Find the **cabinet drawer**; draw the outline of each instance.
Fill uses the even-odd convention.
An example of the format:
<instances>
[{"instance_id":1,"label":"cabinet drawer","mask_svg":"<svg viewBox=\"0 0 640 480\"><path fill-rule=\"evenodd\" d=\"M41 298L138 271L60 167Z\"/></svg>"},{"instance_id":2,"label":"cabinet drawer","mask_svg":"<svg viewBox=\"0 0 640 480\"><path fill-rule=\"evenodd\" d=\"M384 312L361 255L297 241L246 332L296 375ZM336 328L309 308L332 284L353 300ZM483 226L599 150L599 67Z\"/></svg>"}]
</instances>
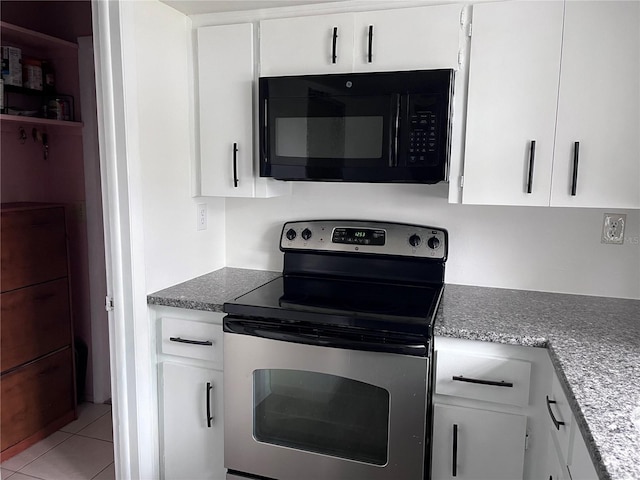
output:
<instances>
[{"instance_id":1,"label":"cabinet drawer","mask_svg":"<svg viewBox=\"0 0 640 480\"><path fill-rule=\"evenodd\" d=\"M2 400L1 423L1 450L8 448L42 429L61 417L73 411L75 407L72 354L71 348L67 348L4 375L0 379L0 393Z\"/></svg>"},{"instance_id":2,"label":"cabinet drawer","mask_svg":"<svg viewBox=\"0 0 640 480\"><path fill-rule=\"evenodd\" d=\"M3 372L70 344L72 336L67 278L7 292L1 294L1 341L0 367Z\"/></svg>"},{"instance_id":3,"label":"cabinet drawer","mask_svg":"<svg viewBox=\"0 0 640 480\"><path fill-rule=\"evenodd\" d=\"M6 291L67 276L66 232L64 212L64 207L55 207L29 210L3 211L1 215L2 221L0 234L1 238L0 248L1 264L0 289Z\"/></svg>"},{"instance_id":4,"label":"cabinet drawer","mask_svg":"<svg viewBox=\"0 0 640 480\"><path fill-rule=\"evenodd\" d=\"M556 438L562 456L565 460L569 461L569 448L571 441L571 433L574 421L573 413L558 378L554 374L552 382L552 389L551 394L545 399L547 402L548 424Z\"/></svg>"},{"instance_id":5,"label":"cabinet drawer","mask_svg":"<svg viewBox=\"0 0 640 480\"><path fill-rule=\"evenodd\" d=\"M462 354L456 351L438 350L436 356L436 379L435 394L461 397L490 402L520 406L528 406L529 400L530 374L531 363L520 360Z\"/></svg>"},{"instance_id":6,"label":"cabinet drawer","mask_svg":"<svg viewBox=\"0 0 640 480\"><path fill-rule=\"evenodd\" d=\"M163 354L175 355L214 362L222 364L223 360L223 334L221 325L168 317L162 317L161 322L161 345L160 349Z\"/></svg>"}]
</instances>

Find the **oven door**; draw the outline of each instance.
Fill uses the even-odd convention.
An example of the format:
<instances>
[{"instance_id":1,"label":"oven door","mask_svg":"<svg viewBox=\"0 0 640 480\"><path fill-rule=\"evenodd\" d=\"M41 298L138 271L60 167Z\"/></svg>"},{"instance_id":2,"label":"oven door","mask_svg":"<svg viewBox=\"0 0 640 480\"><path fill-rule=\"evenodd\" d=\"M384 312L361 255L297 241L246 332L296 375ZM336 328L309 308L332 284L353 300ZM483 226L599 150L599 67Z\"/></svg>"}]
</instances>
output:
<instances>
[{"instance_id":1,"label":"oven door","mask_svg":"<svg viewBox=\"0 0 640 480\"><path fill-rule=\"evenodd\" d=\"M427 425L428 358L305 344L224 332L225 466L229 470L282 480L316 479L321 480L385 479L422 480L425 476L425 444Z\"/></svg>"}]
</instances>

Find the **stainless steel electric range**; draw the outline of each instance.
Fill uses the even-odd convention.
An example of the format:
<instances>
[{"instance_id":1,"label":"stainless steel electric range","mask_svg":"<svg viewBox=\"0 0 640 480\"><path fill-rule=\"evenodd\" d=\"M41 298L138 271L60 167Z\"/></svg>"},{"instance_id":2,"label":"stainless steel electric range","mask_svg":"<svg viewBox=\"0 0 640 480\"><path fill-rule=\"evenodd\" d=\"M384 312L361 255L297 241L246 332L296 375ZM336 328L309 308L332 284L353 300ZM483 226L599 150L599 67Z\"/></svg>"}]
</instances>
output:
<instances>
[{"instance_id":1,"label":"stainless steel electric range","mask_svg":"<svg viewBox=\"0 0 640 480\"><path fill-rule=\"evenodd\" d=\"M280 239L280 250L285 253L283 275L224 305L224 327L225 463L229 479L260 478L283 480L422 480L429 477L430 446L432 327L442 294L448 243L448 232L442 228L381 222L312 220L285 223Z\"/></svg>"}]
</instances>

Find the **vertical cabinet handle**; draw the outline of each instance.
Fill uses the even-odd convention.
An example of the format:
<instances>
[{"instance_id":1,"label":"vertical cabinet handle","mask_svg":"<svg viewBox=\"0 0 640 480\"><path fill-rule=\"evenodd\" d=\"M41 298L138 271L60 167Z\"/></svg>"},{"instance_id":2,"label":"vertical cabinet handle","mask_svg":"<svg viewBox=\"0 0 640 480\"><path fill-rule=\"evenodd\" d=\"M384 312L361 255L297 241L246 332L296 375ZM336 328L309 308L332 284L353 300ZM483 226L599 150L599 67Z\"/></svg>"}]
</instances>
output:
<instances>
[{"instance_id":1,"label":"vertical cabinet handle","mask_svg":"<svg viewBox=\"0 0 640 480\"><path fill-rule=\"evenodd\" d=\"M556 429L559 430L561 425L565 425L565 422L561 421L558 421L555 417L551 408L551 404L555 404L558 403L554 400L550 400L548 396L546 396L546 400L548 412L551 418Z\"/></svg>"},{"instance_id":2,"label":"vertical cabinet handle","mask_svg":"<svg viewBox=\"0 0 640 480\"><path fill-rule=\"evenodd\" d=\"M452 476L455 477L457 476L457 467L458 433L458 425L453 423L453 443L452 466Z\"/></svg>"},{"instance_id":3,"label":"vertical cabinet handle","mask_svg":"<svg viewBox=\"0 0 640 480\"><path fill-rule=\"evenodd\" d=\"M238 148L237 143L233 143L233 176L234 188L238 188L238 183L237 164L237 158Z\"/></svg>"},{"instance_id":4,"label":"vertical cabinet handle","mask_svg":"<svg viewBox=\"0 0 640 480\"><path fill-rule=\"evenodd\" d=\"M372 63L372 52L373 32L373 25L369 25L368 32L368 58L367 56L368 63Z\"/></svg>"},{"instance_id":5,"label":"vertical cabinet handle","mask_svg":"<svg viewBox=\"0 0 640 480\"><path fill-rule=\"evenodd\" d=\"M337 60L336 49L337 45L338 31L338 27L334 27L333 29L332 50L332 63L335 64Z\"/></svg>"},{"instance_id":6,"label":"vertical cabinet handle","mask_svg":"<svg viewBox=\"0 0 640 480\"><path fill-rule=\"evenodd\" d=\"M574 142L573 170L572 182L571 187L571 196L576 196L577 186L578 169L579 153L579 142Z\"/></svg>"},{"instance_id":7,"label":"vertical cabinet handle","mask_svg":"<svg viewBox=\"0 0 640 480\"><path fill-rule=\"evenodd\" d=\"M206 405L207 427L211 429L213 418L211 414L211 391L213 388L212 384L209 382L207 382L206 387Z\"/></svg>"},{"instance_id":8,"label":"vertical cabinet handle","mask_svg":"<svg viewBox=\"0 0 640 480\"><path fill-rule=\"evenodd\" d=\"M527 192L529 195L532 191L533 176L534 166L535 153L536 141L532 140L530 145L529 162L528 174L527 187Z\"/></svg>"}]
</instances>

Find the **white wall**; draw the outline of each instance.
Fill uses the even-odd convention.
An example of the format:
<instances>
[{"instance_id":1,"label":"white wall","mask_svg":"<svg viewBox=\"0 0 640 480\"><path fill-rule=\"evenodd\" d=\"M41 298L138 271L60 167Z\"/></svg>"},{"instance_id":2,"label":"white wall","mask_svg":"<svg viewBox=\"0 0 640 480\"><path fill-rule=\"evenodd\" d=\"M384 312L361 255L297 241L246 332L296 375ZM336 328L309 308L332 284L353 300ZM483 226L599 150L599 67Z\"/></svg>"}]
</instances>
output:
<instances>
[{"instance_id":1,"label":"white wall","mask_svg":"<svg viewBox=\"0 0 640 480\"><path fill-rule=\"evenodd\" d=\"M192 77L190 63L190 19L164 4L154 1L136 2L135 26L138 119L139 132L138 139L142 173L146 287L148 293L182 282L224 266L224 199L191 197L193 126L191 106ZM196 231L196 206L199 202L208 204L208 230Z\"/></svg>"},{"instance_id":2,"label":"white wall","mask_svg":"<svg viewBox=\"0 0 640 480\"><path fill-rule=\"evenodd\" d=\"M295 183L293 196L268 199L226 199L227 266L262 269L282 270L282 256L277 247L283 222L291 220L325 218L394 221L445 227L450 233L449 259L446 266L446 282L450 283L640 299L640 211L621 211L627 214L626 241L624 245L604 245L600 243L603 214L606 210L586 209L518 207L497 207L454 205L446 203L448 185L378 185L322 183Z\"/></svg>"}]
</instances>

